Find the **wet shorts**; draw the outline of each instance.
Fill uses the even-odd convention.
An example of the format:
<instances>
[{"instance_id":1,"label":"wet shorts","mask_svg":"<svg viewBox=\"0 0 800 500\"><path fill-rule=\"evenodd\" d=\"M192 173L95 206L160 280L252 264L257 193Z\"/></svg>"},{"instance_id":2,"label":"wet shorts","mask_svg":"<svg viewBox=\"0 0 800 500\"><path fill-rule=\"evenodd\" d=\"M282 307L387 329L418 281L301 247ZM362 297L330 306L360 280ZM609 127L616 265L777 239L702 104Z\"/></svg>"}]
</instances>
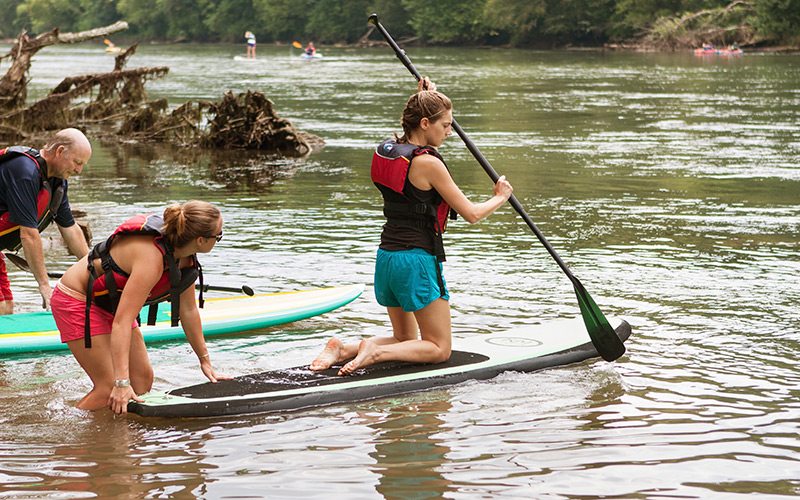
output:
<instances>
[{"instance_id":1,"label":"wet shorts","mask_svg":"<svg viewBox=\"0 0 800 500\"><path fill-rule=\"evenodd\" d=\"M449 300L449 295L443 275L444 291L440 290L436 267L442 270L442 263L437 261L436 257L421 249L415 249L395 251L384 250L379 248L377 252L374 281L375 294L379 304L388 307L402 307L403 311L410 312L420 310L439 298Z\"/></svg>"},{"instance_id":2,"label":"wet shorts","mask_svg":"<svg viewBox=\"0 0 800 500\"><path fill-rule=\"evenodd\" d=\"M0 302L5 301L9 301L13 300L13 297L7 272L7 270L4 256L0 252Z\"/></svg>"},{"instance_id":3,"label":"wet shorts","mask_svg":"<svg viewBox=\"0 0 800 500\"><path fill-rule=\"evenodd\" d=\"M84 338L85 319L85 295L69 288L58 282L53 292L50 303L53 316L57 327L60 333L62 344ZM93 304L90 311L91 325L91 336L110 334L114 318L111 313ZM135 319L132 327L138 327Z\"/></svg>"}]
</instances>

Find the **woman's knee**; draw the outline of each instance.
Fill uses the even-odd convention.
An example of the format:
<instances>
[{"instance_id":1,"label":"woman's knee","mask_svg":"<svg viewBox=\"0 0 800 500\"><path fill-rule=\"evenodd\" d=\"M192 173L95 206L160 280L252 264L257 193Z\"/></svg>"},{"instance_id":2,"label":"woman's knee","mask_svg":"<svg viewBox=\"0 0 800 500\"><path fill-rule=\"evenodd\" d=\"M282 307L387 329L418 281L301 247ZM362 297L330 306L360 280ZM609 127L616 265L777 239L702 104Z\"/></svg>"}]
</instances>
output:
<instances>
[{"instance_id":1,"label":"woman's knee","mask_svg":"<svg viewBox=\"0 0 800 500\"><path fill-rule=\"evenodd\" d=\"M132 376L131 380L131 384L136 394L142 394L151 391L154 380L154 372L151 365Z\"/></svg>"},{"instance_id":2,"label":"woman's knee","mask_svg":"<svg viewBox=\"0 0 800 500\"><path fill-rule=\"evenodd\" d=\"M449 360L451 355L451 350L450 346L446 347L437 346L437 354L436 358L435 363L441 363L445 362Z\"/></svg>"}]
</instances>

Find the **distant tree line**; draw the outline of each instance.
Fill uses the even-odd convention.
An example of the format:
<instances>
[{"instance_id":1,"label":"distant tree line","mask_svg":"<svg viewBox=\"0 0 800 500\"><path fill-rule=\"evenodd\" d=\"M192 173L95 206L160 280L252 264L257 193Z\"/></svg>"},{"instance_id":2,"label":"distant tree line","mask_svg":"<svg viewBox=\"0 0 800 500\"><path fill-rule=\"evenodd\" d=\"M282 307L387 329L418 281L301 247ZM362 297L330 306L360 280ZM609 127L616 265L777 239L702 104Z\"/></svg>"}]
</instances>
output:
<instances>
[{"instance_id":1,"label":"distant tree line","mask_svg":"<svg viewBox=\"0 0 800 500\"><path fill-rule=\"evenodd\" d=\"M366 17L373 12L379 13L382 21L397 38L415 38L425 44L479 45L504 45L522 47L552 47L568 45L593 45L641 40L654 29L685 29L681 21L694 12L722 10L734 3L737 8L736 24L747 27L752 43L800 44L800 0L572 0L207 0L0 0L0 35L8 38L17 36L21 30L38 33L57 27L64 31L78 31L109 24L121 18L131 25L124 37L141 40L216 42L241 42L245 30L253 31L261 42L313 41L325 44L357 42L367 31ZM718 30L725 30L727 26L717 25Z\"/></svg>"}]
</instances>

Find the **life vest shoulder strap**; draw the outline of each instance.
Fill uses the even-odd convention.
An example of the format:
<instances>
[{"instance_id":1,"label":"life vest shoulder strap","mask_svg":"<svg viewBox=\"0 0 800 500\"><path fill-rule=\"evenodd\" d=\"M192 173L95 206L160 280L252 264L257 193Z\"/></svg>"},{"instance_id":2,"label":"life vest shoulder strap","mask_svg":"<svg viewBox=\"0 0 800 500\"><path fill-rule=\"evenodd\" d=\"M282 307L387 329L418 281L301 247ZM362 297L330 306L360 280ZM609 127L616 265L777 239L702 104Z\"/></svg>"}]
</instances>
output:
<instances>
[{"instance_id":1,"label":"life vest shoulder strap","mask_svg":"<svg viewBox=\"0 0 800 500\"><path fill-rule=\"evenodd\" d=\"M0 164L19 156L26 156L36 163L43 178L47 178L47 165L39 150L25 146L10 146L0 149Z\"/></svg>"},{"instance_id":2,"label":"life vest shoulder strap","mask_svg":"<svg viewBox=\"0 0 800 500\"><path fill-rule=\"evenodd\" d=\"M48 178L48 173L47 163L41 155L39 150L25 146L11 146L0 149L0 166L9 161L22 155L33 161L36 166L39 177L39 192L36 199L37 227L40 233L45 230L53 220L62 202L66 189L66 181L54 178ZM0 213L0 247L15 250L22 246L19 234L19 226L9 222L7 212Z\"/></svg>"}]
</instances>

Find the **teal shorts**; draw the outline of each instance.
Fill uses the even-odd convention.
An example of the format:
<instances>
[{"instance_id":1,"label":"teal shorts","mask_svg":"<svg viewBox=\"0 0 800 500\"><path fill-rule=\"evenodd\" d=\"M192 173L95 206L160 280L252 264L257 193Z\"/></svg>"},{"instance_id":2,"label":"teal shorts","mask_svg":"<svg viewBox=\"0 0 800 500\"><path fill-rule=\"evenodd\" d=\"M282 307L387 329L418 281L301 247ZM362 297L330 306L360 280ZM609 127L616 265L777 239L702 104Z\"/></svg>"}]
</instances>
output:
<instances>
[{"instance_id":1,"label":"teal shorts","mask_svg":"<svg viewBox=\"0 0 800 500\"><path fill-rule=\"evenodd\" d=\"M442 263L434 256L422 249L415 249L395 251L385 250L378 248L374 279L374 286L376 298L379 304L388 307L400 307L407 312L413 312L423 308L439 298L450 300L443 274L442 279L444 290L440 290L437 268L442 271Z\"/></svg>"}]
</instances>

